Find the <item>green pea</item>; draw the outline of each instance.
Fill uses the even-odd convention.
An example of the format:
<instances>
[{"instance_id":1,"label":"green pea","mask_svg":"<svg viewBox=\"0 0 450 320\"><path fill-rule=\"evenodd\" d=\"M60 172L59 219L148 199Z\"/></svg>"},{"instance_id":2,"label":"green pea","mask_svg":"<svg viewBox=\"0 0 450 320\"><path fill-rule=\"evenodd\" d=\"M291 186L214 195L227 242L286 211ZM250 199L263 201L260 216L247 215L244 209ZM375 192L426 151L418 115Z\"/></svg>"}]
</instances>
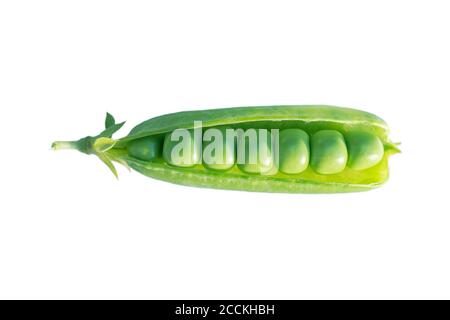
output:
<instances>
[{"instance_id":1,"label":"green pea","mask_svg":"<svg viewBox=\"0 0 450 320\"><path fill-rule=\"evenodd\" d=\"M274 169L274 157L272 151L271 135L269 130L261 129L262 130L248 129L243 135L238 135L237 160L239 169L245 173L256 174L270 174Z\"/></svg>"},{"instance_id":2,"label":"green pea","mask_svg":"<svg viewBox=\"0 0 450 320\"><path fill-rule=\"evenodd\" d=\"M159 137L151 136L135 140L129 143L127 147L128 153L131 156L144 161L150 161L161 156L162 150L162 139Z\"/></svg>"},{"instance_id":3,"label":"green pea","mask_svg":"<svg viewBox=\"0 0 450 320\"><path fill-rule=\"evenodd\" d=\"M286 129L281 131L280 130L279 141L279 159L280 171L287 174L297 174L302 172L307 169L309 162L310 147L309 146L309 136L305 131L298 129Z\"/></svg>"},{"instance_id":4,"label":"green pea","mask_svg":"<svg viewBox=\"0 0 450 320\"><path fill-rule=\"evenodd\" d=\"M311 140L311 165L314 171L320 174L335 174L344 170L346 166L348 154L344 138L340 132L333 130L321 130L312 135Z\"/></svg>"},{"instance_id":5,"label":"green pea","mask_svg":"<svg viewBox=\"0 0 450 320\"><path fill-rule=\"evenodd\" d=\"M384 147L382 143L378 137L372 134L365 132L351 132L346 135L346 139L349 157L348 162L348 167L354 170L361 171L372 167L378 164L382 160L384 153Z\"/></svg>"},{"instance_id":6,"label":"green pea","mask_svg":"<svg viewBox=\"0 0 450 320\"><path fill-rule=\"evenodd\" d=\"M235 144L235 138L233 133L227 137L226 128L217 129L215 128L211 128L206 130L203 136L203 164L206 168L214 170L223 171L229 170L234 166L236 157Z\"/></svg>"},{"instance_id":7,"label":"green pea","mask_svg":"<svg viewBox=\"0 0 450 320\"><path fill-rule=\"evenodd\" d=\"M201 156L201 144L195 141L194 134L194 130L187 130L182 129L178 130L175 130L165 136L163 150L163 157L166 162L172 165L180 167L191 167L200 162Z\"/></svg>"}]
</instances>

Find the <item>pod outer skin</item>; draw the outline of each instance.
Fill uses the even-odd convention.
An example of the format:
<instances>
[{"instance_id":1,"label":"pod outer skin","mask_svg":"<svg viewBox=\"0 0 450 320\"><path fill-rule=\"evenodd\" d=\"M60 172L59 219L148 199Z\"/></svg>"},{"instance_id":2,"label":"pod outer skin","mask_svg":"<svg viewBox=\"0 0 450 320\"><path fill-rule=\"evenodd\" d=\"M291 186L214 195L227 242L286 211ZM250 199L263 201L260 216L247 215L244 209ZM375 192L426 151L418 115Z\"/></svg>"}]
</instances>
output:
<instances>
[{"instance_id":1,"label":"pod outer skin","mask_svg":"<svg viewBox=\"0 0 450 320\"><path fill-rule=\"evenodd\" d=\"M193 128L194 121L202 121L203 127L212 127L244 123L261 122L297 121L304 123L318 123L335 124L342 129L349 128L356 130L368 131L373 133L379 137L382 141L386 141L389 133L388 127L384 120L370 113L355 109L323 105L312 105L298 106L291 105L287 106L237 107L232 108L216 109L193 111L187 111L163 115L147 120L133 128L127 136L119 140L119 144L141 137L169 132L179 128L184 128L189 129Z\"/></svg>"},{"instance_id":2,"label":"pod outer skin","mask_svg":"<svg viewBox=\"0 0 450 320\"><path fill-rule=\"evenodd\" d=\"M129 167L148 177L180 185L191 186L195 187L256 192L281 193L303 193L308 194L343 193L367 191L381 186L386 180L379 183L361 184L338 183L332 182L318 182L310 180L304 180L292 178L276 178L272 176L252 175L223 173L210 170L198 170L198 168L175 168L163 163L146 163L125 156L123 159L127 163Z\"/></svg>"},{"instance_id":3,"label":"pod outer skin","mask_svg":"<svg viewBox=\"0 0 450 320\"><path fill-rule=\"evenodd\" d=\"M117 141L117 147L109 151L111 158L121 163L125 163L131 168L149 177L181 185L221 189L263 192L292 193L339 193L371 190L380 186L388 179L388 168L387 161L390 154L395 152L395 148L388 140L389 129L386 123L375 115L355 109L321 105L309 105L307 106L285 106L243 107L181 112L160 116L146 121L133 128L129 135ZM194 127L194 121L202 121L202 128L235 125L235 127L246 124L250 126L260 123L266 126L282 127L286 122L290 122L291 128L296 121L303 126L308 126L311 132L328 128L333 128L344 132L350 130L359 130L376 134L385 145L386 149L384 158L374 171L374 179L363 180L353 183L343 181L304 179L286 176L280 176L248 175L229 172L224 173L197 167L187 168L174 167L162 162L143 162L120 152L120 148L126 145L129 141L147 136L167 133L179 128L190 129Z\"/></svg>"}]
</instances>

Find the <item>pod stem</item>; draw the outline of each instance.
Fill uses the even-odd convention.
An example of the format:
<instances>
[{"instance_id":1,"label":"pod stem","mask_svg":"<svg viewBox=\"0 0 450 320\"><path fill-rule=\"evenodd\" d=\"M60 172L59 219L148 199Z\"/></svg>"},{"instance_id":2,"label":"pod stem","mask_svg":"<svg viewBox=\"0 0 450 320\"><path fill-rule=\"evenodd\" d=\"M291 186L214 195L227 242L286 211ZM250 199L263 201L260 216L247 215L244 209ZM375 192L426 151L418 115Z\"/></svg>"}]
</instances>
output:
<instances>
[{"instance_id":1,"label":"pod stem","mask_svg":"<svg viewBox=\"0 0 450 320\"><path fill-rule=\"evenodd\" d=\"M77 150L81 152L89 154L93 153L92 150L92 138L90 137L86 137L76 141L56 141L52 143L51 148L54 150L69 150L67 149Z\"/></svg>"},{"instance_id":2,"label":"pod stem","mask_svg":"<svg viewBox=\"0 0 450 320\"><path fill-rule=\"evenodd\" d=\"M52 143L51 148L54 150L60 150L73 149L77 150L78 148L78 142L76 141L56 141Z\"/></svg>"},{"instance_id":3,"label":"pod stem","mask_svg":"<svg viewBox=\"0 0 450 320\"><path fill-rule=\"evenodd\" d=\"M70 149L77 150L84 153L89 154L94 154L109 168L116 178L118 178L117 171L112 162L113 160L120 162L120 160L116 160L113 156L108 154L108 151L114 147L116 141L110 138L104 137L89 137L89 136L76 141L57 141L53 142L51 146L53 150L65 150Z\"/></svg>"},{"instance_id":4,"label":"pod stem","mask_svg":"<svg viewBox=\"0 0 450 320\"><path fill-rule=\"evenodd\" d=\"M124 124L124 122L116 124L114 118L111 114L107 113L105 121L105 129L99 134L95 136L88 136L76 141L56 141L52 143L51 148L54 150L65 150L69 149L76 150L86 154L95 154L111 171L117 177L117 172L112 162L115 161L123 164L124 162L118 158L116 158L110 153L116 144L117 140L112 139L112 135L120 129Z\"/></svg>"}]
</instances>

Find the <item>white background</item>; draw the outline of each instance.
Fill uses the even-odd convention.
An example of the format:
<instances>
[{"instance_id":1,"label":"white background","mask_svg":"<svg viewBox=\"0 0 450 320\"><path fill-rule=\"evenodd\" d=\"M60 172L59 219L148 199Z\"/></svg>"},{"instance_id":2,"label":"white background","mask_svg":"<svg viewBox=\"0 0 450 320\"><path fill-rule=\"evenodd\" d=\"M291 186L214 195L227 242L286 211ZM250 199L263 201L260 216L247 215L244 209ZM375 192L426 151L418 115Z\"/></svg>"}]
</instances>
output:
<instances>
[{"instance_id":1,"label":"white background","mask_svg":"<svg viewBox=\"0 0 450 320\"><path fill-rule=\"evenodd\" d=\"M448 1L83 1L3 1L0 6L0 130L1 137L0 266L0 298L211 298L311 298L450 298L449 135L450 24ZM401 141L403 153L391 158L391 179L383 188L365 193L334 195L297 195L252 193L189 188L156 181L121 168L118 182L98 159L75 152L51 152L50 145L53 140L75 139L101 131L106 110L128 123L116 137L124 136L133 126L150 117L183 110L248 105L270 105L275 104L329 104L359 108L380 115L390 124L393 141Z\"/></svg>"}]
</instances>

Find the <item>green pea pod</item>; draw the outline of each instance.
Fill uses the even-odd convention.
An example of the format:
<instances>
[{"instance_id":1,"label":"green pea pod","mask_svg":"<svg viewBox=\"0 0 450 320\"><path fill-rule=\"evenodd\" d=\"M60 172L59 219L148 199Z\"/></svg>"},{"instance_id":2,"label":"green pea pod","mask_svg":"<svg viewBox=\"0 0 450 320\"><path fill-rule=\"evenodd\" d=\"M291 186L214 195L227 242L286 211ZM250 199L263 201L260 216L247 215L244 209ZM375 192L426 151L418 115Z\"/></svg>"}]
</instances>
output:
<instances>
[{"instance_id":1,"label":"green pea pod","mask_svg":"<svg viewBox=\"0 0 450 320\"><path fill-rule=\"evenodd\" d=\"M71 142L59 141L53 143L53 149L75 149L88 154L96 154L116 174L112 161L120 163L149 177L181 185L222 189L265 192L302 193L335 193L371 190L382 185L388 178L388 159L391 155L399 152L397 145L388 140L389 130L387 124L377 116L360 110L330 106L265 106L263 107L243 107L183 112L164 115L150 119L138 125L125 137L113 141L111 137L124 123L116 124L114 119L109 113L105 121L106 127L101 134ZM254 174L231 162L221 166L208 166L196 162L198 158L198 149L193 149L195 157L185 157L188 164L179 165L168 156L173 141L168 144L168 135L178 129L195 129L195 121L201 121L202 129L216 128L222 131L226 128L233 129L274 129L283 130L280 155L294 158L283 159L284 170L265 174ZM311 164L305 163L309 158L308 136L311 136ZM228 159L234 162L235 156L231 155ZM297 157L302 163L296 165ZM298 146L295 139L300 139ZM217 168L225 170L213 170Z\"/></svg>"}]
</instances>

